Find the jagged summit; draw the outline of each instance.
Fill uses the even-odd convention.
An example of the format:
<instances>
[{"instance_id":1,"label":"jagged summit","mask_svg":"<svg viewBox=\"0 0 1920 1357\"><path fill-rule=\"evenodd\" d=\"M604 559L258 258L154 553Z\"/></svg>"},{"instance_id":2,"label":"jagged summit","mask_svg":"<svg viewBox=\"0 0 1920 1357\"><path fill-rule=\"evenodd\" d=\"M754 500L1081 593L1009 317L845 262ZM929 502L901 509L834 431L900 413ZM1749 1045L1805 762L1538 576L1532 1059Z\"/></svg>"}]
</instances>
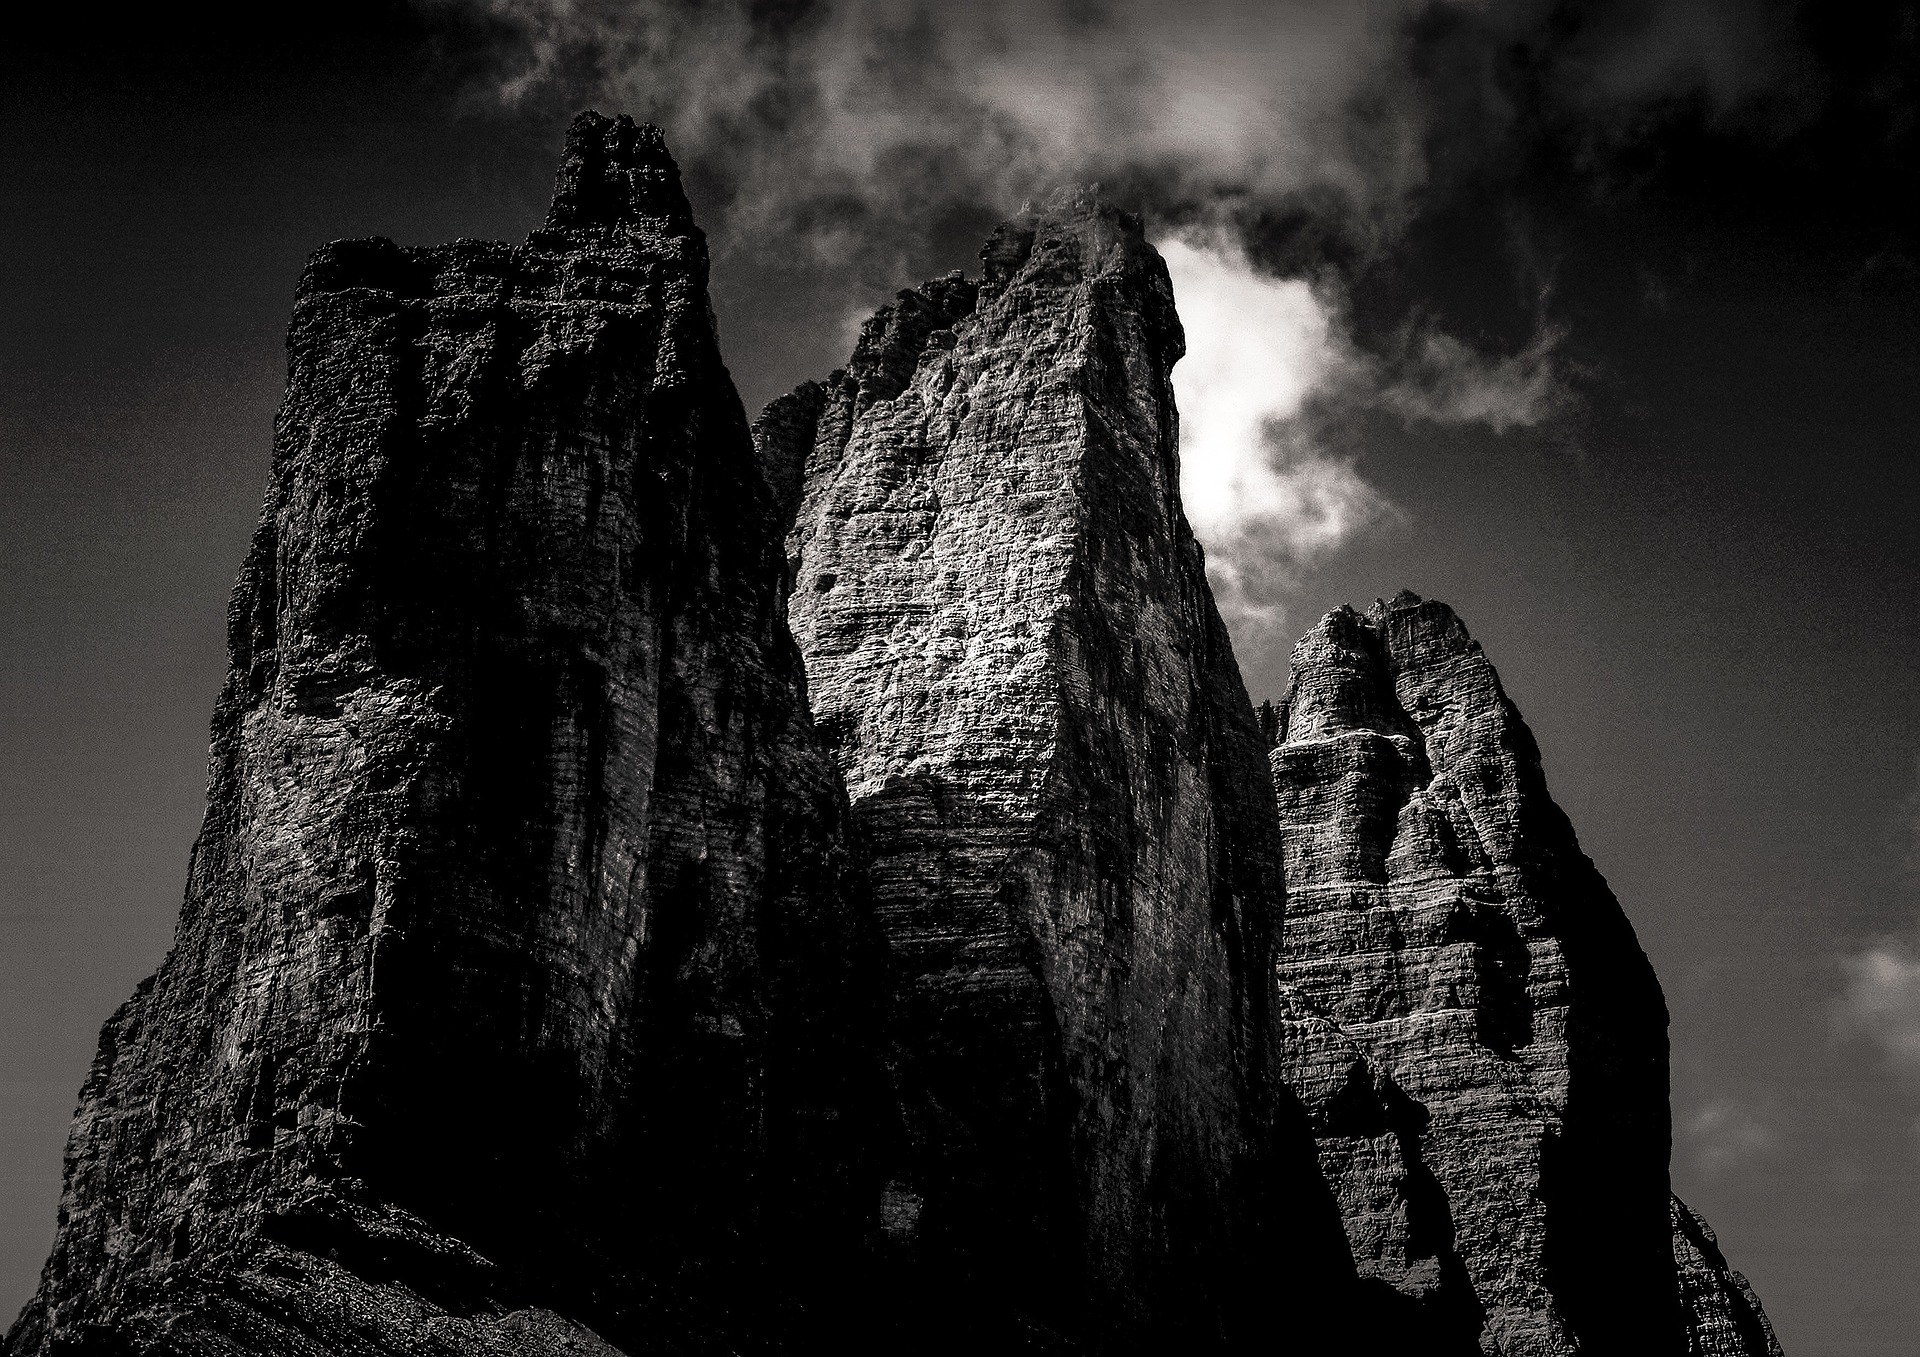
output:
<instances>
[{"instance_id":1,"label":"jagged summit","mask_svg":"<svg viewBox=\"0 0 1920 1357\"><path fill-rule=\"evenodd\" d=\"M693 229L692 212L681 183L678 167L668 152L662 132L652 124L637 124L626 114L611 119L590 110L577 115L567 130L566 142L545 227L548 231L664 224L671 233L682 234Z\"/></svg>"},{"instance_id":2,"label":"jagged summit","mask_svg":"<svg viewBox=\"0 0 1920 1357\"><path fill-rule=\"evenodd\" d=\"M1101 285L1103 301L1136 310L1144 323L1141 336L1153 361L1169 368L1184 352L1184 337L1163 261L1146 239L1140 218L1103 197L1096 185L1059 189L1037 207L1029 202L1010 220L998 226L982 249L981 304L1012 290L1072 288L1084 283Z\"/></svg>"},{"instance_id":3,"label":"jagged summit","mask_svg":"<svg viewBox=\"0 0 1920 1357\"><path fill-rule=\"evenodd\" d=\"M1083 300L1094 295L1082 286L1098 282L1105 304L1140 312L1151 358L1164 369L1184 354L1184 338L1163 263L1146 238L1139 218L1103 198L1097 185L1062 187L1038 205L1026 203L1014 217L998 226L981 248L982 274L976 282L957 270L901 292L866 321L846 366L774 400L756 421L764 473L786 515L796 514L807 478L807 457L816 450L840 446L839 433L815 439L818 430L837 431L876 402L891 401L903 392L928 354L951 344L955 325L1012 292L1028 299L1028 305L1051 305L1076 288Z\"/></svg>"}]
</instances>

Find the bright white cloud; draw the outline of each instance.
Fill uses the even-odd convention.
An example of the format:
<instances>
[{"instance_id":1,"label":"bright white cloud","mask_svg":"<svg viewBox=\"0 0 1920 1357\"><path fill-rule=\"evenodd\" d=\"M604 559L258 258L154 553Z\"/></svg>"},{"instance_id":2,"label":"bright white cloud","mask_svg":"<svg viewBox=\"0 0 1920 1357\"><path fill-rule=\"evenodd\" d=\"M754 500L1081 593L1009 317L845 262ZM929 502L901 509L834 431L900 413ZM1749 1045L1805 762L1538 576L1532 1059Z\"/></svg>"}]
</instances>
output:
<instances>
[{"instance_id":1,"label":"bright white cloud","mask_svg":"<svg viewBox=\"0 0 1920 1357\"><path fill-rule=\"evenodd\" d=\"M1182 488L1188 516L1203 537L1229 534L1247 520L1297 515L1301 501L1269 451L1269 426L1297 417L1307 396L1326 382L1336 363L1333 316L1304 280L1261 277L1237 250L1202 247L1177 239L1162 244L1188 343L1186 355L1174 371L1173 382L1182 418ZM1303 535L1303 547L1334 529L1319 524Z\"/></svg>"},{"instance_id":2,"label":"bright white cloud","mask_svg":"<svg viewBox=\"0 0 1920 1357\"><path fill-rule=\"evenodd\" d=\"M1489 356L1436 328L1410 329L1386 356L1365 352L1350 338L1343 299L1331 283L1264 275L1231 237L1215 231L1162 241L1188 348L1172 377L1181 417L1182 491L1188 518L1209 555L1209 574L1222 609L1244 644L1261 645L1256 629L1278 627L1299 573L1396 509L1359 471L1347 439L1333 437L1375 409L1404 421L1483 426L1496 433L1539 425L1564 409L1570 400L1555 358L1561 332L1543 325L1517 354Z\"/></svg>"},{"instance_id":3,"label":"bright white cloud","mask_svg":"<svg viewBox=\"0 0 1920 1357\"><path fill-rule=\"evenodd\" d=\"M1187 341L1187 354L1174 369L1173 382L1181 420L1182 493L1189 520L1209 554L1210 575L1228 618L1278 621L1279 598L1294 571L1337 547L1387 509L1386 500L1359 475L1350 460L1322 446L1309 404L1349 382L1359 365L1334 306L1304 280L1263 276L1231 243L1174 239L1162 243Z\"/></svg>"}]
</instances>

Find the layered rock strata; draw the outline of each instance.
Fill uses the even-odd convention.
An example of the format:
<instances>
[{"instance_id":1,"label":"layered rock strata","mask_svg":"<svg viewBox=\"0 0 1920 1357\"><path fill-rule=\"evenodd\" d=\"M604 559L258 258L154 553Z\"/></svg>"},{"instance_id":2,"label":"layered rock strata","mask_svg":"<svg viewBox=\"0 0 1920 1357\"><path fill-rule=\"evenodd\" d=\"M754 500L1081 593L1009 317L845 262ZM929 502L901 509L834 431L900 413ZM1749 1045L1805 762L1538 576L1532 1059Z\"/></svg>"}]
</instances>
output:
<instances>
[{"instance_id":1,"label":"layered rock strata","mask_svg":"<svg viewBox=\"0 0 1920 1357\"><path fill-rule=\"evenodd\" d=\"M1328 1301L1350 1271L1297 1108L1271 1078L1273 950L1281 920L1280 848L1257 726L1178 499L1177 422L1167 374L1184 347L1165 267L1133 219L1083 194L1067 193L997 229L977 286L955 274L905 294L868 323L849 367L774 403L755 427L768 480L793 504L791 622L806 659L816 723L835 751L871 855L874 902L894 966L893 1065L903 1111L889 1197L900 1246L983 1309L1101 1345L1162 1351L1313 1343L1309 1296Z\"/></svg>"},{"instance_id":2,"label":"layered rock strata","mask_svg":"<svg viewBox=\"0 0 1920 1357\"><path fill-rule=\"evenodd\" d=\"M789 1278L859 1229L874 1196L859 1183L870 1032L860 961L868 937L837 771L813 739L799 658L783 621L781 538L710 318L705 247L657 131L584 114L571 128L550 216L523 246L469 241L418 250L370 239L321 249L300 280L268 501L231 602L230 673L214 714L209 801L172 952L106 1026L69 1144L59 1235L38 1293L7 1339L8 1353L514 1353L614 1351L593 1329L666 1347L754 1309L755 1253L804 1228Z\"/></svg>"},{"instance_id":3,"label":"layered rock strata","mask_svg":"<svg viewBox=\"0 0 1920 1357\"><path fill-rule=\"evenodd\" d=\"M1405 593L1366 612L1332 612L1294 649L1292 689L1277 716L1272 768L1286 843L1290 929L1279 967L1286 1012L1282 1048L1289 1077L1302 1089L1361 1274L1399 1297L1400 1324L1427 1335L1426 1350L1546 1357L1577 1353L1678 1354L1699 1349L1698 1266L1677 1265L1666 1172L1670 1142L1665 1001L1627 920L1547 792L1535 743L1484 655L1449 608Z\"/></svg>"}]
</instances>

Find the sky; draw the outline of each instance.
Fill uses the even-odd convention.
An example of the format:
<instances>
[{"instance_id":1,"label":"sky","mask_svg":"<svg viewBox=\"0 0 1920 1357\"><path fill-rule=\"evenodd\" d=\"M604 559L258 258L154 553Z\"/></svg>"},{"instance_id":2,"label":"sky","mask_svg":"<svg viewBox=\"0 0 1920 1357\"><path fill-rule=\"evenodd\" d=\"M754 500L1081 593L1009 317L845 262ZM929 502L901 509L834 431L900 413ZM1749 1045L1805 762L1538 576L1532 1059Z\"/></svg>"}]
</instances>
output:
<instances>
[{"instance_id":1,"label":"sky","mask_svg":"<svg viewBox=\"0 0 1920 1357\"><path fill-rule=\"evenodd\" d=\"M1410 588L1456 606L1539 736L1550 784L1653 957L1673 1014L1674 1181L1758 1288L1790 1357L1910 1354L1920 1323L1920 497L1920 225L1913 216L1920 40L1916 6L1662 0L1627 3L912 4L598 0L289 4L253 28L87 10L35 19L0 39L0 1095L0 1312L24 1302L52 1236L63 1135L101 1023L166 949L204 796L207 719L223 673L224 606L264 489L292 287L308 250L342 236L521 238L543 215L566 117L587 105L660 123L711 239L721 344L749 409L844 360L861 318L895 289L974 261L991 223L1063 182L1093 182L1142 213L1173 274L1190 352L1177 369L1185 498L1255 699L1283 694L1289 645L1325 609Z\"/></svg>"}]
</instances>

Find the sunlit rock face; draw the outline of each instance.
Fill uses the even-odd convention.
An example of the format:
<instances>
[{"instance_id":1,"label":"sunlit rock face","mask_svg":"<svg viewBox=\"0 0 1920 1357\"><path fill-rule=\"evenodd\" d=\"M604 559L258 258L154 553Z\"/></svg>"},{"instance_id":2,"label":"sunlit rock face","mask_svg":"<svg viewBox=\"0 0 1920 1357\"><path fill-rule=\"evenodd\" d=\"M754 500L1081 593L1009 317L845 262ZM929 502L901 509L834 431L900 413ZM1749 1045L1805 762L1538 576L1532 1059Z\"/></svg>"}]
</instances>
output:
<instances>
[{"instance_id":1,"label":"sunlit rock face","mask_svg":"<svg viewBox=\"0 0 1920 1357\"><path fill-rule=\"evenodd\" d=\"M298 288L271 486L231 607L231 669L214 717L209 800L172 952L106 1026L69 1145L60 1232L39 1292L7 1340L10 1353L524 1353L612 1351L599 1336L707 1331L716 1289L758 1276L755 1250L805 1225L808 1258L827 1259L879 1192L860 1189L863 906L849 860L839 773L813 740L800 664L783 619L781 538L709 317L706 250L657 131L585 114L573 124L549 219L525 244L340 242L315 254Z\"/></svg>"},{"instance_id":2,"label":"sunlit rock face","mask_svg":"<svg viewBox=\"0 0 1920 1357\"><path fill-rule=\"evenodd\" d=\"M1299 643L1271 760L1286 846L1290 922L1281 958L1283 1062L1306 1102L1361 1275L1397 1295L1402 1321L1444 1350L1506 1354L1687 1353L1701 1331L1669 1213L1666 1011L1658 985L1625 917L1547 793L1535 744L1483 653L1448 607L1406 593L1363 612L1332 612Z\"/></svg>"},{"instance_id":3,"label":"sunlit rock face","mask_svg":"<svg viewBox=\"0 0 1920 1357\"><path fill-rule=\"evenodd\" d=\"M835 750L872 863L873 896L894 966L893 1062L902 1114L895 1189L917 1205L901 1240L929 1277L975 1288L957 1318L1038 1324L1092 1343L1164 1351L1315 1343L1314 1314L1352 1274L1297 1108L1273 1082L1272 962L1282 912L1279 844L1258 729L1178 499L1177 430L1168 374L1184 343L1164 266L1134 219L1072 192L1001 227L985 247L979 284L952 275L904 295L870 322L849 367L772 405L757 427L766 473L793 501L791 623L806 660L816 724Z\"/></svg>"}]
</instances>

